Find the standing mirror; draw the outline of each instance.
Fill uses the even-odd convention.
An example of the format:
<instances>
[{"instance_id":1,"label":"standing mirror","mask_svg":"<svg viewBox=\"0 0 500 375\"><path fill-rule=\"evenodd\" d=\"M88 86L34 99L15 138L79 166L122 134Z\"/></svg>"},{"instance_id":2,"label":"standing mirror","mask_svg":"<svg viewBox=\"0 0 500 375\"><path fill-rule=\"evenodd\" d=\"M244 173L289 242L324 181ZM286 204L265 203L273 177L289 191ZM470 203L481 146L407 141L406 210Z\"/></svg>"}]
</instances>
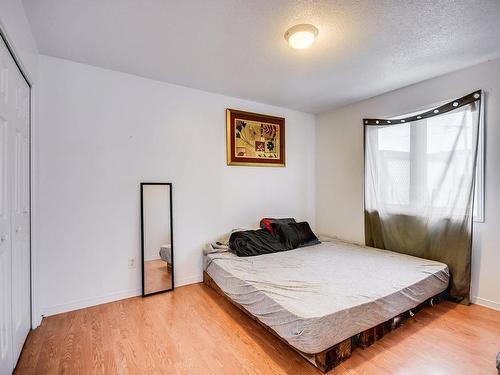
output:
<instances>
[{"instance_id":1,"label":"standing mirror","mask_svg":"<svg viewBox=\"0 0 500 375\"><path fill-rule=\"evenodd\" d=\"M169 291L174 289L174 275L172 229L172 183L141 183L140 187L141 193L141 227L142 249L142 292L143 296Z\"/></svg>"}]
</instances>

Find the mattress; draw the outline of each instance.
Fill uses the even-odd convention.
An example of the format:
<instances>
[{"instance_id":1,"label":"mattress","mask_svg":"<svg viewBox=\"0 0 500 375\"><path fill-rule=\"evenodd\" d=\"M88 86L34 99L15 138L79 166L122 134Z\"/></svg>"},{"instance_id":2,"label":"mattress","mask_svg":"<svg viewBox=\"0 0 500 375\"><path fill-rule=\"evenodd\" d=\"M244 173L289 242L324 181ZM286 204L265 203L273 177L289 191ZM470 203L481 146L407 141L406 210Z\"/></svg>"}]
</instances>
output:
<instances>
[{"instance_id":1,"label":"mattress","mask_svg":"<svg viewBox=\"0 0 500 375\"><path fill-rule=\"evenodd\" d=\"M283 252L250 257L239 257L228 251L217 252L205 254L204 266L206 271L227 296L272 329L292 346L301 352L310 354L319 353L348 338L388 320L416 306L446 289L449 281L449 271L445 264L384 250L371 248L337 240L332 240L314 246Z\"/></svg>"},{"instance_id":2,"label":"mattress","mask_svg":"<svg viewBox=\"0 0 500 375\"><path fill-rule=\"evenodd\" d=\"M159 254L161 259L171 265L171 246L169 245L162 245L160 248Z\"/></svg>"}]
</instances>

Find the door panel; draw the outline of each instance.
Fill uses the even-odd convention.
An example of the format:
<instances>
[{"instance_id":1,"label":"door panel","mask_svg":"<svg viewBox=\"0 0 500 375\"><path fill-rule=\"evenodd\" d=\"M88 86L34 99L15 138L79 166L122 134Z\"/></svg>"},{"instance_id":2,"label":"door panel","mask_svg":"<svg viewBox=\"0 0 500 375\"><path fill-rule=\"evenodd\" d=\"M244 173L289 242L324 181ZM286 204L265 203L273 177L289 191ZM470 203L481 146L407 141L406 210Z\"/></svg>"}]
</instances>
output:
<instances>
[{"instance_id":1,"label":"door panel","mask_svg":"<svg viewBox=\"0 0 500 375\"><path fill-rule=\"evenodd\" d=\"M11 267L10 250L7 244L2 243L0 246L0 374L9 374L12 370L13 366L12 353L12 334L11 311Z\"/></svg>"},{"instance_id":2,"label":"door panel","mask_svg":"<svg viewBox=\"0 0 500 375\"><path fill-rule=\"evenodd\" d=\"M30 260L29 237L29 191L28 187L29 181L29 131L28 127L29 89L21 75L17 72L16 77L11 77L16 86L16 117L12 124L12 129L13 159L10 163L13 169L11 183L13 206L11 210L12 265L12 296L13 360L17 361L30 328L31 315L30 310Z\"/></svg>"},{"instance_id":3,"label":"door panel","mask_svg":"<svg viewBox=\"0 0 500 375\"><path fill-rule=\"evenodd\" d=\"M11 227L12 239L12 313L13 335L13 349L14 359L18 358L25 340L30 328L30 270L29 247L29 220L28 211L24 209L28 203L27 191L26 186L28 174L27 165L26 161L28 157L27 152L28 149L24 143L27 138L24 127L16 127L14 138L14 162L13 185L14 206L12 210L12 223ZM25 123L21 120L20 125Z\"/></svg>"},{"instance_id":4,"label":"door panel","mask_svg":"<svg viewBox=\"0 0 500 375\"><path fill-rule=\"evenodd\" d=\"M23 137L22 142L23 168L22 181L21 210L24 215L24 220L27 221L27 225L29 225L29 215L30 197L30 175L29 177L30 169L30 149L29 136L25 134Z\"/></svg>"},{"instance_id":5,"label":"door panel","mask_svg":"<svg viewBox=\"0 0 500 375\"><path fill-rule=\"evenodd\" d=\"M7 165L8 140L7 131L7 121L0 117L0 220L6 220L10 214L9 209L8 201L9 195L7 172L8 172Z\"/></svg>"},{"instance_id":6,"label":"door panel","mask_svg":"<svg viewBox=\"0 0 500 375\"><path fill-rule=\"evenodd\" d=\"M10 212L9 203L10 191L9 180L7 177L7 159L8 153L7 148L8 144L7 140L7 122L5 118L0 117L0 200L0 374L9 374L13 369L12 346L12 294L11 262L10 223ZM5 112L5 108L0 107L0 111Z\"/></svg>"},{"instance_id":7,"label":"door panel","mask_svg":"<svg viewBox=\"0 0 500 375\"><path fill-rule=\"evenodd\" d=\"M4 105L8 104L8 75L9 77L8 56L4 54L3 47L1 52L0 50L0 100Z\"/></svg>"}]
</instances>

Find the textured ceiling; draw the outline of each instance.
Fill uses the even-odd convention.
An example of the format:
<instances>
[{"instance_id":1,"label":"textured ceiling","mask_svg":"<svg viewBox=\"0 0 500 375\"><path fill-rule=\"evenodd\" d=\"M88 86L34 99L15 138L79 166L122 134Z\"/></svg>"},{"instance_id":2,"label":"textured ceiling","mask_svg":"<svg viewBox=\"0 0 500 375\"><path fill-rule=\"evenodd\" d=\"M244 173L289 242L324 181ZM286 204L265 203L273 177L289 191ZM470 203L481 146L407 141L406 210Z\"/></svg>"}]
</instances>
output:
<instances>
[{"instance_id":1,"label":"textured ceiling","mask_svg":"<svg viewBox=\"0 0 500 375\"><path fill-rule=\"evenodd\" d=\"M186 86L314 113L321 112L500 56L500 0L412 0L318 1L252 0L192 0L180 1L152 0L22 0L41 53ZM291 49L282 38L285 30L296 23L311 23L319 28L319 37L310 49L300 51Z\"/></svg>"}]
</instances>

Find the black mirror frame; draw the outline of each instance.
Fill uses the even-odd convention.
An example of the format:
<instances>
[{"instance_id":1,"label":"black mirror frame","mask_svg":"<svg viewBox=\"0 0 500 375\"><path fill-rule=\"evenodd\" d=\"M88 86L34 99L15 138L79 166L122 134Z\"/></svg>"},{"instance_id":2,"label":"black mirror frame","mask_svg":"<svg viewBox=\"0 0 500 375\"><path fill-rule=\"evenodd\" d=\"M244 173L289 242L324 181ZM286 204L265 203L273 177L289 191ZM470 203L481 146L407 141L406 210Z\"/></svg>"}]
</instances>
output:
<instances>
[{"instance_id":1,"label":"black mirror frame","mask_svg":"<svg viewBox=\"0 0 500 375\"><path fill-rule=\"evenodd\" d=\"M142 297L168 292L174 290L174 248L173 227L172 188L172 183L154 182L140 182L140 207L141 229L141 262L142 284ZM170 235L171 243L172 273L172 288L145 294L144 257L144 208L143 199L144 187L149 185L166 185L170 187L169 191L170 195Z\"/></svg>"}]
</instances>

